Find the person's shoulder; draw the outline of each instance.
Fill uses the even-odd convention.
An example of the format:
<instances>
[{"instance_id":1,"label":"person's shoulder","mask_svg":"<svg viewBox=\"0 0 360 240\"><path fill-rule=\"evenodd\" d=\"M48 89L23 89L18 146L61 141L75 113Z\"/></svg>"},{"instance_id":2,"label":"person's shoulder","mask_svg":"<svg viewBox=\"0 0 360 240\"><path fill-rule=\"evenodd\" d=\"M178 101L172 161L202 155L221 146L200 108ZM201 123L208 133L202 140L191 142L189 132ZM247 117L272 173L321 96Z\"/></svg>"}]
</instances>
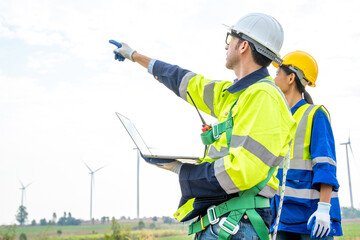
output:
<instances>
[{"instance_id":1,"label":"person's shoulder","mask_svg":"<svg viewBox=\"0 0 360 240\"><path fill-rule=\"evenodd\" d=\"M314 116L314 118L321 119L326 119L330 121L330 114L329 112L324 105L318 105L317 104L318 108L315 113Z\"/></svg>"},{"instance_id":2,"label":"person's shoulder","mask_svg":"<svg viewBox=\"0 0 360 240\"><path fill-rule=\"evenodd\" d=\"M248 89L249 93L254 94L259 94L277 99L280 97L282 98L282 94L280 89L276 86L274 82L270 80L265 80L267 81L260 81L251 85Z\"/></svg>"}]
</instances>

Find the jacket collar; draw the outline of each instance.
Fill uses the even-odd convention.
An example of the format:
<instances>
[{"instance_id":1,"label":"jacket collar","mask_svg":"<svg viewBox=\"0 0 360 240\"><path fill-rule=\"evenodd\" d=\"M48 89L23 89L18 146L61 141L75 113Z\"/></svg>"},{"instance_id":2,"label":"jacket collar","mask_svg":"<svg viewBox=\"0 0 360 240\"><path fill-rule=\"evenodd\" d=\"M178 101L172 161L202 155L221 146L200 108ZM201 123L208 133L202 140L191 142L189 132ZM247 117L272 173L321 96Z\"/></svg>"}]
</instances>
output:
<instances>
[{"instance_id":1,"label":"jacket collar","mask_svg":"<svg viewBox=\"0 0 360 240\"><path fill-rule=\"evenodd\" d=\"M251 73L239 80L237 79L234 80L234 84L227 89L226 90L233 94L247 88L258 81L266 77L270 76L268 71L267 68L263 67L256 71Z\"/></svg>"},{"instance_id":2,"label":"jacket collar","mask_svg":"<svg viewBox=\"0 0 360 240\"><path fill-rule=\"evenodd\" d=\"M301 99L300 101L291 108L291 111L292 115L295 113L297 109L301 107L303 105L307 103L304 99Z\"/></svg>"}]
</instances>

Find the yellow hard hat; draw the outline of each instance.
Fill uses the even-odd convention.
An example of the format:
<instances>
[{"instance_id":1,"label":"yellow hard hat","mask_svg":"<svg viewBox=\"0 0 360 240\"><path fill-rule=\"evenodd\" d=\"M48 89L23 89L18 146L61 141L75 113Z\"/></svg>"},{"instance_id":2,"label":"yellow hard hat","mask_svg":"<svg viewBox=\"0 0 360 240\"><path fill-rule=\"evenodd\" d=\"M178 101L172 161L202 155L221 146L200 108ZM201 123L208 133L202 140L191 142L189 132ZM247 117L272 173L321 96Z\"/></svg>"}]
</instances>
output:
<instances>
[{"instance_id":1,"label":"yellow hard hat","mask_svg":"<svg viewBox=\"0 0 360 240\"><path fill-rule=\"evenodd\" d=\"M283 57L283 61L282 65L284 65L289 68L296 73L301 82L304 86L309 85L307 86L315 87L316 86L315 82L317 78L318 72L318 66L316 60L309 54L303 51L296 50L298 51L291 52L287 54ZM278 69L279 65L273 62L273 65Z\"/></svg>"}]
</instances>

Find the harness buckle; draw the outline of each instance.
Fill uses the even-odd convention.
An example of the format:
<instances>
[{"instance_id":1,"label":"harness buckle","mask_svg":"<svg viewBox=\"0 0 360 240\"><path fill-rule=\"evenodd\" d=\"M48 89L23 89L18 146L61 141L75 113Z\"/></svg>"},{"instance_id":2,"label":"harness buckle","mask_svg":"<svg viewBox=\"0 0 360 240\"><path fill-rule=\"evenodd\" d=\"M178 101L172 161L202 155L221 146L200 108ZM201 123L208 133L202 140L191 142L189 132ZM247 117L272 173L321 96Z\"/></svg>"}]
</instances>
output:
<instances>
[{"instance_id":1,"label":"harness buckle","mask_svg":"<svg viewBox=\"0 0 360 240\"><path fill-rule=\"evenodd\" d=\"M216 140L220 138L221 134L219 134L219 126L218 128L219 123L217 122L215 123L213 123L212 130L214 139Z\"/></svg>"},{"instance_id":2,"label":"harness buckle","mask_svg":"<svg viewBox=\"0 0 360 240\"><path fill-rule=\"evenodd\" d=\"M216 206L214 205L212 206L211 206L207 209L207 213L209 221L210 224L213 225L219 222L219 218L216 217L215 208Z\"/></svg>"},{"instance_id":3,"label":"harness buckle","mask_svg":"<svg viewBox=\"0 0 360 240\"><path fill-rule=\"evenodd\" d=\"M225 217L221 219L219 224L220 228L224 230L226 232L232 235L234 235L238 232L239 228L239 225L235 225L230 222L229 222Z\"/></svg>"}]
</instances>

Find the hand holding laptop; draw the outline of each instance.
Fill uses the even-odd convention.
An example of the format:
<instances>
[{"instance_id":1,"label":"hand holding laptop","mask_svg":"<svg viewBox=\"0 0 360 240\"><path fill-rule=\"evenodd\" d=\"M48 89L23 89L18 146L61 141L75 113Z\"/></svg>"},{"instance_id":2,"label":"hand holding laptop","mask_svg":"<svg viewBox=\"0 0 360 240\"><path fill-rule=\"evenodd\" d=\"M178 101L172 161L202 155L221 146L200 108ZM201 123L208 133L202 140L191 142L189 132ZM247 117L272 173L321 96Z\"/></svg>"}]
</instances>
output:
<instances>
[{"instance_id":1,"label":"hand holding laptop","mask_svg":"<svg viewBox=\"0 0 360 240\"><path fill-rule=\"evenodd\" d=\"M144 157L142 153L140 153L141 157L148 163L167 170L174 172L174 173L178 174L182 164L181 162L175 159L166 159L154 158L150 158Z\"/></svg>"}]
</instances>

